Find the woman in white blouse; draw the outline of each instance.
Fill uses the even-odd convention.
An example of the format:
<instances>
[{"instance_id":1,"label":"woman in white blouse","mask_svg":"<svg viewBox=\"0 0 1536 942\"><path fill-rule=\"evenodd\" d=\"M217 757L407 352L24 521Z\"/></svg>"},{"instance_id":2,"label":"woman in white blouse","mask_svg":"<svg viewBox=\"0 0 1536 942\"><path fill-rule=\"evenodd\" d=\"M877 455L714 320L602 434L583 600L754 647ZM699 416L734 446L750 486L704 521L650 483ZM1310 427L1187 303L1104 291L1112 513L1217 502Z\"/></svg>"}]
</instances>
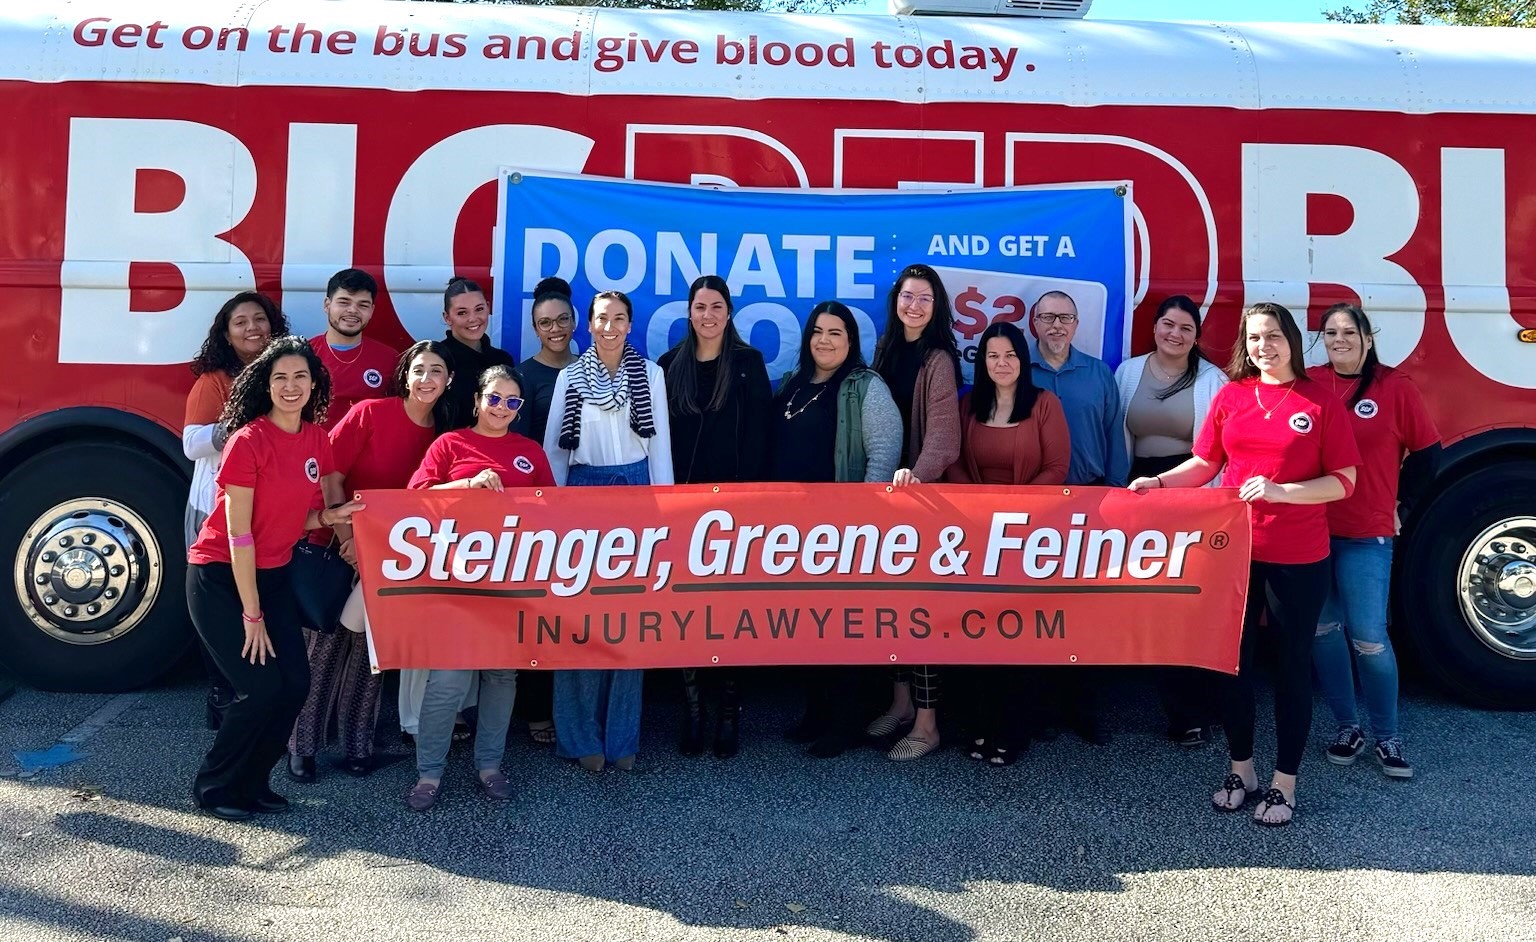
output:
<instances>
[{"instance_id":1,"label":"woman in white blouse","mask_svg":"<svg viewBox=\"0 0 1536 942\"><path fill-rule=\"evenodd\" d=\"M590 347L559 374L553 393L544 444L557 484L575 486L672 484L674 480L664 373L655 363L645 360L628 341L634 307L623 292L607 291L597 294L589 306ZM554 707L558 754L596 772L609 763L621 769L632 769L638 748L641 707L641 670L569 670L555 672Z\"/></svg>"},{"instance_id":2,"label":"woman in white blouse","mask_svg":"<svg viewBox=\"0 0 1536 942\"><path fill-rule=\"evenodd\" d=\"M1154 351L1123 362L1115 373L1121 399L1119 417L1128 453L1132 458L1130 479L1155 476L1176 467L1191 456L1193 445L1215 396L1228 379L1221 369L1205 357L1199 346L1203 326L1199 307L1188 296L1174 295L1160 304L1154 324ZM1218 713L1209 693L1213 685L1196 670L1172 668L1160 672L1160 686L1170 739L1184 746L1203 746Z\"/></svg>"}]
</instances>

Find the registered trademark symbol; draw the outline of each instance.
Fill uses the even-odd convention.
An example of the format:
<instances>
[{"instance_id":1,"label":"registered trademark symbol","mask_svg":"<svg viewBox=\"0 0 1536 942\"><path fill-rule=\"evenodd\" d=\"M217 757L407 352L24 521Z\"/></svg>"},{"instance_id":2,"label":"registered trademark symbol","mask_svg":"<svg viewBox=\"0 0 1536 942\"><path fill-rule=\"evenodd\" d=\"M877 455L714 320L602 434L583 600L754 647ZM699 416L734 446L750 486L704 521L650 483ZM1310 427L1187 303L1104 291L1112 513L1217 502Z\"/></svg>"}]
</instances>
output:
<instances>
[{"instance_id":1,"label":"registered trademark symbol","mask_svg":"<svg viewBox=\"0 0 1536 942\"><path fill-rule=\"evenodd\" d=\"M1224 531L1217 531L1210 537L1210 546L1216 550L1222 550L1229 544L1229 535Z\"/></svg>"}]
</instances>

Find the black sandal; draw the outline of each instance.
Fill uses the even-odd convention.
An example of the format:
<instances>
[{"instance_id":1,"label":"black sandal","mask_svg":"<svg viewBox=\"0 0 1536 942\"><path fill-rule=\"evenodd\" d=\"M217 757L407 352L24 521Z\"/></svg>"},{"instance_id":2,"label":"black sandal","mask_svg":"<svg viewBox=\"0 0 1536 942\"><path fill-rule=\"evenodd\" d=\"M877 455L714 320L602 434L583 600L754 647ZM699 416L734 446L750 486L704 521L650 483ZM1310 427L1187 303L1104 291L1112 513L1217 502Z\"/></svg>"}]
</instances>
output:
<instances>
[{"instance_id":1,"label":"black sandal","mask_svg":"<svg viewBox=\"0 0 1536 942\"><path fill-rule=\"evenodd\" d=\"M971 740L969 748L967 752L968 757L977 761L986 761L988 757L988 751L987 740L983 737L976 737Z\"/></svg>"},{"instance_id":2,"label":"black sandal","mask_svg":"<svg viewBox=\"0 0 1536 942\"><path fill-rule=\"evenodd\" d=\"M1240 810L1256 797L1259 791L1257 785L1251 790L1247 787L1238 773L1231 773L1224 779L1221 789L1229 800L1231 794L1235 792L1242 792L1243 798L1239 803L1227 805L1217 802L1213 797L1211 804L1216 811L1223 813L1230 813Z\"/></svg>"},{"instance_id":3,"label":"black sandal","mask_svg":"<svg viewBox=\"0 0 1536 942\"><path fill-rule=\"evenodd\" d=\"M1277 788L1271 787L1264 794L1255 810L1252 820L1255 824L1265 827L1283 827L1291 824L1295 813L1295 806L1285 798L1284 793ZM1290 811L1290 815L1279 821L1266 821L1263 816L1268 810L1281 806L1287 807Z\"/></svg>"},{"instance_id":4,"label":"black sandal","mask_svg":"<svg viewBox=\"0 0 1536 942\"><path fill-rule=\"evenodd\" d=\"M1013 765L1017 757L1017 750L1008 744L997 744L992 748L992 753L987 760L988 764L994 767L1005 767Z\"/></svg>"}]
</instances>

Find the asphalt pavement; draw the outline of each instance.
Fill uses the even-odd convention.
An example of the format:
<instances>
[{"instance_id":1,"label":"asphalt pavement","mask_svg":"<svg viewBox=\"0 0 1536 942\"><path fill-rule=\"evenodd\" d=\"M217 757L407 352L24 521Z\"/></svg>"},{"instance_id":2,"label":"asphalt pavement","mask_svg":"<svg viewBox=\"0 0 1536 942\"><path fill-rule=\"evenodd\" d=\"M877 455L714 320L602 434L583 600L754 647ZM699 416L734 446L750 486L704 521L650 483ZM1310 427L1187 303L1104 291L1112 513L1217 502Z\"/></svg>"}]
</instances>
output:
<instances>
[{"instance_id":1,"label":"asphalt pavement","mask_svg":"<svg viewBox=\"0 0 1536 942\"><path fill-rule=\"evenodd\" d=\"M1418 775L1410 782L1388 781L1367 756L1348 769L1329 766L1319 756L1333 725L1319 706L1294 826L1271 831L1210 810L1207 796L1225 772L1221 745L1186 751L1166 742L1149 684L1128 678L1107 704L1113 744L1094 748L1069 735L1032 746L1011 769L982 768L951 747L913 764L895 764L871 748L819 762L779 739L797 704L768 673L749 690L741 756L729 761L681 758L672 746L678 713L665 675L652 679L639 770L589 775L515 731L504 766L521 791L509 805L491 804L473 791L468 750L455 749L440 805L428 814L411 813L401 802L415 775L408 759L356 781L322 764L320 783L273 782L296 806L288 815L233 825L196 813L187 788L211 736L201 724L201 687L193 682L117 697L18 691L0 706L0 940L118 940L242 942L261 940L808 940L1259 939L1536 940L1536 805L1529 800L1536 714L1476 712L1422 690L1409 690L1402 720ZM1267 711L1261 713L1260 762L1273 753ZM398 749L388 711L381 721L380 747ZM73 752L82 759L39 770Z\"/></svg>"}]
</instances>

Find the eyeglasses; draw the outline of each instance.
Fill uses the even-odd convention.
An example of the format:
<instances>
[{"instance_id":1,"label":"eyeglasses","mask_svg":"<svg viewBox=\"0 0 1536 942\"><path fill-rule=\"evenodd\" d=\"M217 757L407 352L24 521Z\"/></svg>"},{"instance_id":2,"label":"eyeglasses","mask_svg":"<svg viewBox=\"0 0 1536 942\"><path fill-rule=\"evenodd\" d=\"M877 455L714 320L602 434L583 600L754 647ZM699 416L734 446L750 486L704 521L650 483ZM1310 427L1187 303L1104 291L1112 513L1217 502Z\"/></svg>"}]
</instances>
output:
<instances>
[{"instance_id":1,"label":"eyeglasses","mask_svg":"<svg viewBox=\"0 0 1536 942\"><path fill-rule=\"evenodd\" d=\"M903 290L898 296L902 303L910 306L927 307L931 306L935 299L933 295L917 295Z\"/></svg>"},{"instance_id":2,"label":"eyeglasses","mask_svg":"<svg viewBox=\"0 0 1536 942\"><path fill-rule=\"evenodd\" d=\"M487 407L497 407L504 404L507 409L515 411L520 409L524 403L524 399L516 396L503 397L495 393L487 393L484 397Z\"/></svg>"},{"instance_id":3,"label":"eyeglasses","mask_svg":"<svg viewBox=\"0 0 1536 942\"><path fill-rule=\"evenodd\" d=\"M574 322L574 317L569 314L563 314L553 319L543 318L535 321L535 327L542 331L548 331L557 328L568 328L572 326Z\"/></svg>"},{"instance_id":4,"label":"eyeglasses","mask_svg":"<svg viewBox=\"0 0 1536 942\"><path fill-rule=\"evenodd\" d=\"M1057 314L1047 313L1035 315L1035 320L1040 323L1049 325L1059 323L1065 325L1069 325L1078 321L1078 315L1070 313Z\"/></svg>"}]
</instances>

